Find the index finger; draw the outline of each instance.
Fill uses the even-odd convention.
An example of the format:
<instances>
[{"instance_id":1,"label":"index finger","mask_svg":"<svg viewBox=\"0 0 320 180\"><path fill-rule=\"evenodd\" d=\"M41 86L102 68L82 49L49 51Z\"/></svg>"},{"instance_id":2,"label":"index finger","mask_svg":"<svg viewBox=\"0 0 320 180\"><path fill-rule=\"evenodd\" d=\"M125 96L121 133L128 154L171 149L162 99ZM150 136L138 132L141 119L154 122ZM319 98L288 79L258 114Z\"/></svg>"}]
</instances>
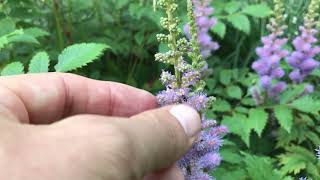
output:
<instances>
[{"instance_id":1,"label":"index finger","mask_svg":"<svg viewBox=\"0 0 320 180\"><path fill-rule=\"evenodd\" d=\"M17 120L24 123L42 124L46 124L54 122L65 117L77 114L92 114L128 117L147 110L157 107L156 99L153 95L143 90L138 89L118 83L93 80L83 77L77 75L60 73L49 73L47 74L33 74L4 77L0 77L0 115L8 117L13 117Z\"/></svg>"}]
</instances>

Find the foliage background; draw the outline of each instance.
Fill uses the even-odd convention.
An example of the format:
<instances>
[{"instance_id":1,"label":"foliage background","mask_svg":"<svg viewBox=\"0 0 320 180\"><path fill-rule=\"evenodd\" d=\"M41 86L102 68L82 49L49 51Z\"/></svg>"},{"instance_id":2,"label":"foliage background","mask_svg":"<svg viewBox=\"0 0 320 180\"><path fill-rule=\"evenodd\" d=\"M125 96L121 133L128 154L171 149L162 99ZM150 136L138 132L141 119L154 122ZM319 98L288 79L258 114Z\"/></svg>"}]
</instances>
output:
<instances>
[{"instance_id":1,"label":"foliage background","mask_svg":"<svg viewBox=\"0 0 320 180\"><path fill-rule=\"evenodd\" d=\"M320 179L320 164L314 155L314 150L320 143L319 108L312 108L313 112L301 111L300 106L313 107L320 107L318 99L320 95L319 86L320 70L316 70L308 80L316 85L316 90L310 99L299 99L296 110L290 111L292 119L285 119L278 123L273 112L274 107L262 109L256 107L249 93L250 88L256 84L258 78L250 69L251 63L256 59L255 48L260 45L260 37L266 34L265 26L273 5L271 0L214 0L212 4L216 10L214 15L218 18L219 23L212 31L213 38L219 42L221 47L208 61L212 72L207 79L209 93L217 97L216 105L206 114L229 126L231 133L226 137L226 141L221 153L225 159L222 164L213 174L219 180L249 179L260 180L297 179L301 176L311 177L315 180ZM168 68L161 64L154 62L154 55L158 50L162 51L166 48L157 42L155 36L160 30L159 21L160 11L153 12L152 1L144 0L5 0L0 3L0 37L10 34L5 40L0 38L0 69L12 62L21 62L24 66L17 65L21 73L25 68L30 70L29 63L40 52L47 52L43 56L47 57L50 71L54 71L54 65L60 62L59 53L68 46L84 42L100 44L107 44L110 48L102 54L98 52L91 54L91 59L101 56L98 60L81 69L74 68L68 69L75 73L96 79L117 81L148 90L155 93L162 88L158 80L161 69ZM310 1L306 0L284 0L286 7L286 21L288 25L287 36L292 39L297 34L297 30ZM180 12L182 19L186 20L185 13L185 2L181 1ZM108 46L99 47L105 50ZM282 110L280 114L286 113ZM97 50L95 45L93 49Z\"/></svg>"}]
</instances>

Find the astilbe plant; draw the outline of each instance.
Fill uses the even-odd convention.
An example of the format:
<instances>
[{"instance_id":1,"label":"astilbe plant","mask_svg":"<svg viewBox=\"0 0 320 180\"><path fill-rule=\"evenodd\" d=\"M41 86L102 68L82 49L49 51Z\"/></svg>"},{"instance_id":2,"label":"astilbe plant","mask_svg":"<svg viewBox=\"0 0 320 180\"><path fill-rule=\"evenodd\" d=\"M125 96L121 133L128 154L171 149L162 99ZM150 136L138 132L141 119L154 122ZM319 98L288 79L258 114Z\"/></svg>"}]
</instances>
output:
<instances>
[{"instance_id":1,"label":"astilbe plant","mask_svg":"<svg viewBox=\"0 0 320 180\"><path fill-rule=\"evenodd\" d=\"M275 16L270 19L270 23L266 26L270 34L266 36L261 39L263 46L256 49L256 52L259 58L259 59L252 64L252 68L259 74L260 78L260 85L265 92L267 97L272 98L276 98L280 93L286 89L287 85L285 82L279 80L286 74L280 65L281 60L282 60L288 56L289 52L283 48L286 43L287 43L287 39L282 37L286 28L286 25L281 25L283 20L284 9L283 5L280 0L275 0ZM263 99L257 89L254 89L253 95L256 100L258 104L262 103Z\"/></svg>"},{"instance_id":2,"label":"astilbe plant","mask_svg":"<svg viewBox=\"0 0 320 180\"><path fill-rule=\"evenodd\" d=\"M204 111L212 105L214 98L206 95L204 91L205 83L202 79L202 70L206 64L202 57L198 41L198 30L196 22L196 18L193 11L193 4L191 0L187 0L188 6L188 12L190 31L190 41L183 37L181 39L182 33L178 26L180 22L179 18L174 16L178 6L175 0L157 0L157 5L165 11L166 17L161 17L161 24L164 29L167 30L168 34L158 34L157 39L161 42L167 44L170 50L164 53L157 53L155 56L156 61L168 64L173 65L175 73L173 74L167 71L162 72L160 80L165 85L166 89L162 91L157 95L158 103L162 106L174 104L187 104L191 106L201 113L203 122L202 123L203 129L197 140L193 145L192 149L178 162L178 164L184 173L186 180L209 180L214 178L207 174L220 164L221 158L219 154L219 149L222 144L222 135L227 132L226 127L216 125L216 121L207 119L204 115Z\"/></svg>"},{"instance_id":3,"label":"astilbe plant","mask_svg":"<svg viewBox=\"0 0 320 180\"><path fill-rule=\"evenodd\" d=\"M290 78L294 83L299 84L303 82L306 76L310 74L314 69L318 68L320 64L314 59L320 52L320 46L315 45L318 41L316 35L318 34L318 30L316 28L316 23L317 23L316 19L318 15L317 11L319 8L320 0L312 0L309 7L309 11L306 16L304 20L304 25L299 27L300 33L293 41L292 45L293 44L295 51L294 50L288 59L288 64L294 69L289 75ZM306 85L305 90L310 93L313 92L313 85Z\"/></svg>"}]
</instances>

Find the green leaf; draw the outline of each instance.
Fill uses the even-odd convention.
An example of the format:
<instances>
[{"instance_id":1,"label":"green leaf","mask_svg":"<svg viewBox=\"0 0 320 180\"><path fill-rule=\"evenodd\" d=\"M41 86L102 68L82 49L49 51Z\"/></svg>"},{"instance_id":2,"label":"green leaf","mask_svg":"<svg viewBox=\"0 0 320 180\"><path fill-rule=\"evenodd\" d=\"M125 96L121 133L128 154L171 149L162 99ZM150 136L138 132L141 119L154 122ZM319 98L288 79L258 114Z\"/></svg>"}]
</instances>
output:
<instances>
[{"instance_id":1,"label":"green leaf","mask_svg":"<svg viewBox=\"0 0 320 180\"><path fill-rule=\"evenodd\" d=\"M59 72L64 72L71 71L84 66L101 56L104 50L110 47L104 44L88 43L83 43L81 44L77 44L70 46L63 50L63 52L59 55L58 59L58 63L55 67L56 71Z\"/></svg>"},{"instance_id":2,"label":"green leaf","mask_svg":"<svg viewBox=\"0 0 320 180\"><path fill-rule=\"evenodd\" d=\"M231 81L232 77L232 70L225 69L221 71L220 70L220 74L219 78L221 83L225 85L229 85Z\"/></svg>"},{"instance_id":3,"label":"green leaf","mask_svg":"<svg viewBox=\"0 0 320 180\"><path fill-rule=\"evenodd\" d=\"M249 110L248 108L241 106L237 106L234 110L237 112L245 114L248 114Z\"/></svg>"},{"instance_id":4,"label":"green leaf","mask_svg":"<svg viewBox=\"0 0 320 180\"><path fill-rule=\"evenodd\" d=\"M234 169L230 170L230 169L223 167L219 167L213 171L211 175L217 179L218 180L234 180L234 179L236 176L238 180L242 180L246 179L247 176L245 170L238 168L239 169Z\"/></svg>"},{"instance_id":5,"label":"green leaf","mask_svg":"<svg viewBox=\"0 0 320 180\"><path fill-rule=\"evenodd\" d=\"M227 87L227 93L229 97L237 99L241 99L242 95L242 91L240 87L238 86L231 86Z\"/></svg>"},{"instance_id":6,"label":"green leaf","mask_svg":"<svg viewBox=\"0 0 320 180\"><path fill-rule=\"evenodd\" d=\"M30 35L26 34L21 34L19 35L8 37L8 41L11 42L26 43L40 44L38 40L34 37Z\"/></svg>"},{"instance_id":7,"label":"green leaf","mask_svg":"<svg viewBox=\"0 0 320 180\"><path fill-rule=\"evenodd\" d=\"M29 70L28 73L41 73L48 72L49 70L49 57L47 53L45 52L39 52L34 56L30 62L29 66Z\"/></svg>"},{"instance_id":8,"label":"green leaf","mask_svg":"<svg viewBox=\"0 0 320 180\"><path fill-rule=\"evenodd\" d=\"M300 111L308 113L318 114L318 113L320 110L320 100L318 100L310 96L304 96L292 102L289 106Z\"/></svg>"},{"instance_id":9,"label":"green leaf","mask_svg":"<svg viewBox=\"0 0 320 180\"><path fill-rule=\"evenodd\" d=\"M284 92L282 94L280 98L280 102L281 104L285 104L290 102L294 100L298 97L303 93L305 89L305 85L303 84L295 86L291 87L293 88L288 89Z\"/></svg>"},{"instance_id":10,"label":"green leaf","mask_svg":"<svg viewBox=\"0 0 320 180\"><path fill-rule=\"evenodd\" d=\"M236 164L240 164L242 160L242 158L238 152L236 152L236 150L229 148L223 148L225 149L221 149L220 153L222 157L223 161L225 161L229 163Z\"/></svg>"},{"instance_id":11,"label":"green leaf","mask_svg":"<svg viewBox=\"0 0 320 180\"><path fill-rule=\"evenodd\" d=\"M268 119L268 113L266 113L264 109L259 108L257 109L250 109L249 114L249 121L248 121L251 128L261 137L261 135L267 123Z\"/></svg>"},{"instance_id":12,"label":"green leaf","mask_svg":"<svg viewBox=\"0 0 320 180\"><path fill-rule=\"evenodd\" d=\"M10 33L0 37L0 50L5 47L5 45L9 44L10 43L9 38L23 34L23 31L21 30L16 30Z\"/></svg>"},{"instance_id":13,"label":"green leaf","mask_svg":"<svg viewBox=\"0 0 320 180\"><path fill-rule=\"evenodd\" d=\"M1 76L6 76L15 75L24 74L24 67L22 63L20 62L15 62L11 63L7 65L3 68L1 72Z\"/></svg>"},{"instance_id":14,"label":"green leaf","mask_svg":"<svg viewBox=\"0 0 320 180\"><path fill-rule=\"evenodd\" d=\"M303 147L297 146L286 147L287 152L286 153L279 156L278 156L280 163L282 166L280 170L282 173L283 174L287 174L292 173L296 175L307 168L307 164L311 162L312 163L316 162L316 158L313 152L311 152Z\"/></svg>"},{"instance_id":15,"label":"green leaf","mask_svg":"<svg viewBox=\"0 0 320 180\"><path fill-rule=\"evenodd\" d=\"M267 4L263 3L264 4L260 4L252 5L248 6L242 10L242 12L254 17L262 18L270 16L272 14L272 10L270 8Z\"/></svg>"},{"instance_id":16,"label":"green leaf","mask_svg":"<svg viewBox=\"0 0 320 180\"><path fill-rule=\"evenodd\" d=\"M217 24L211 28L212 32L216 33L219 37L223 39L225 37L226 31L226 25L222 22L219 20L218 20Z\"/></svg>"},{"instance_id":17,"label":"green leaf","mask_svg":"<svg viewBox=\"0 0 320 180\"><path fill-rule=\"evenodd\" d=\"M45 30L39 28L33 27L34 28L30 28L24 29L24 33L32 36L36 38L45 36L49 36L50 35L47 31L43 31Z\"/></svg>"},{"instance_id":18,"label":"green leaf","mask_svg":"<svg viewBox=\"0 0 320 180\"><path fill-rule=\"evenodd\" d=\"M245 166L251 179L260 180L282 180L280 173L274 170L273 166L273 162L271 158L266 157L262 157L251 155L246 153L242 153L245 155L244 161L246 165L247 166Z\"/></svg>"},{"instance_id":19,"label":"green leaf","mask_svg":"<svg viewBox=\"0 0 320 180\"><path fill-rule=\"evenodd\" d=\"M250 32L250 28L251 28L250 22L247 16L242 14L233 14L235 15L231 15L227 17L227 21L228 21L237 29L247 34L251 33Z\"/></svg>"},{"instance_id":20,"label":"green leaf","mask_svg":"<svg viewBox=\"0 0 320 180\"><path fill-rule=\"evenodd\" d=\"M226 112L231 111L231 106L227 101L220 99L218 99L215 101L214 102L212 110L218 112Z\"/></svg>"},{"instance_id":21,"label":"green leaf","mask_svg":"<svg viewBox=\"0 0 320 180\"><path fill-rule=\"evenodd\" d=\"M5 44L6 46L9 42L7 38L7 36L3 36L1 37L0 38L0 50L5 47Z\"/></svg>"},{"instance_id":22,"label":"green leaf","mask_svg":"<svg viewBox=\"0 0 320 180\"><path fill-rule=\"evenodd\" d=\"M248 120L246 116L242 114L236 114L231 117L229 116L224 116L224 118L221 123L222 124L228 127L229 131L241 137L241 138L249 148L250 144L250 137L251 129L249 125L248 124Z\"/></svg>"},{"instance_id":23,"label":"green leaf","mask_svg":"<svg viewBox=\"0 0 320 180\"><path fill-rule=\"evenodd\" d=\"M0 22L0 36L2 36L10 33L14 31L16 27L15 28L15 24L14 21L10 18L3 18L5 19L1 19Z\"/></svg>"},{"instance_id":24,"label":"green leaf","mask_svg":"<svg viewBox=\"0 0 320 180\"><path fill-rule=\"evenodd\" d=\"M277 119L281 127L285 129L286 131L290 133L293 123L293 113L292 109L291 109L287 106L286 106L279 105L274 107L274 112Z\"/></svg>"},{"instance_id":25,"label":"green leaf","mask_svg":"<svg viewBox=\"0 0 320 180\"><path fill-rule=\"evenodd\" d=\"M238 11L241 7L241 3L238 1L232 1L228 3L227 2L224 9L228 14L232 14Z\"/></svg>"},{"instance_id":26,"label":"green leaf","mask_svg":"<svg viewBox=\"0 0 320 180\"><path fill-rule=\"evenodd\" d=\"M306 137L316 146L320 145L320 137L315 133L311 131L307 131L309 132L304 132Z\"/></svg>"}]
</instances>

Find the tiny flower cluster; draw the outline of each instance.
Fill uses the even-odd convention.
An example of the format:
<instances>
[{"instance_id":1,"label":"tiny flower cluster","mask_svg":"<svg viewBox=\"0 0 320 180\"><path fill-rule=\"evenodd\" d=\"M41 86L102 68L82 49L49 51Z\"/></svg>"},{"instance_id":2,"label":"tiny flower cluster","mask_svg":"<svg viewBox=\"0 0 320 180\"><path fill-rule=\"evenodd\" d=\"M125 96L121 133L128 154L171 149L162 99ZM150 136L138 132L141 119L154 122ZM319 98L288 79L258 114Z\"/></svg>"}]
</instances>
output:
<instances>
[{"instance_id":1,"label":"tiny flower cluster","mask_svg":"<svg viewBox=\"0 0 320 180\"><path fill-rule=\"evenodd\" d=\"M201 80L203 76L202 72L206 67L206 63L202 60L201 49L198 42L197 31L199 30L196 26L196 18L193 13L193 4L191 0L188 0L188 15L190 20L189 24L190 34L190 42L183 38L179 39L180 31L178 28L179 19L174 17L174 13L177 7L176 0L159 0L157 4L167 13L167 17L162 18L161 22L162 26L170 33L168 35L162 34L157 36L159 41L167 44L170 49L168 52L163 53L159 53L155 55L156 60L174 66L175 73L173 74L167 71L163 71L161 75L160 80L166 88L166 89L158 93L157 98L159 105L164 106L174 104L187 104L195 109L202 114L202 125L203 130L194 144L192 148L178 163L184 173L186 180L209 180L214 179L207 172L213 169L220 164L221 158L219 154L219 149L222 144L222 135L227 133L227 128L223 126L217 126L216 121L212 120L207 120L203 114L204 111L212 105L213 97L208 97L204 92L205 83ZM190 65L186 59L185 61L187 55L192 62Z\"/></svg>"},{"instance_id":2,"label":"tiny flower cluster","mask_svg":"<svg viewBox=\"0 0 320 180\"><path fill-rule=\"evenodd\" d=\"M212 40L212 38L209 33L210 28L211 28L217 24L217 19L214 17L210 17L210 15L212 15L214 11L213 7L210 6L211 0L193 0L194 6L195 6L194 11L194 12L196 16L196 22L198 30L198 41L200 45L201 53L203 57L203 58L207 58L211 56L212 52L218 49L219 49L219 44L216 42ZM184 26L184 32L189 40L190 39L191 39L190 27L189 23Z\"/></svg>"}]
</instances>

